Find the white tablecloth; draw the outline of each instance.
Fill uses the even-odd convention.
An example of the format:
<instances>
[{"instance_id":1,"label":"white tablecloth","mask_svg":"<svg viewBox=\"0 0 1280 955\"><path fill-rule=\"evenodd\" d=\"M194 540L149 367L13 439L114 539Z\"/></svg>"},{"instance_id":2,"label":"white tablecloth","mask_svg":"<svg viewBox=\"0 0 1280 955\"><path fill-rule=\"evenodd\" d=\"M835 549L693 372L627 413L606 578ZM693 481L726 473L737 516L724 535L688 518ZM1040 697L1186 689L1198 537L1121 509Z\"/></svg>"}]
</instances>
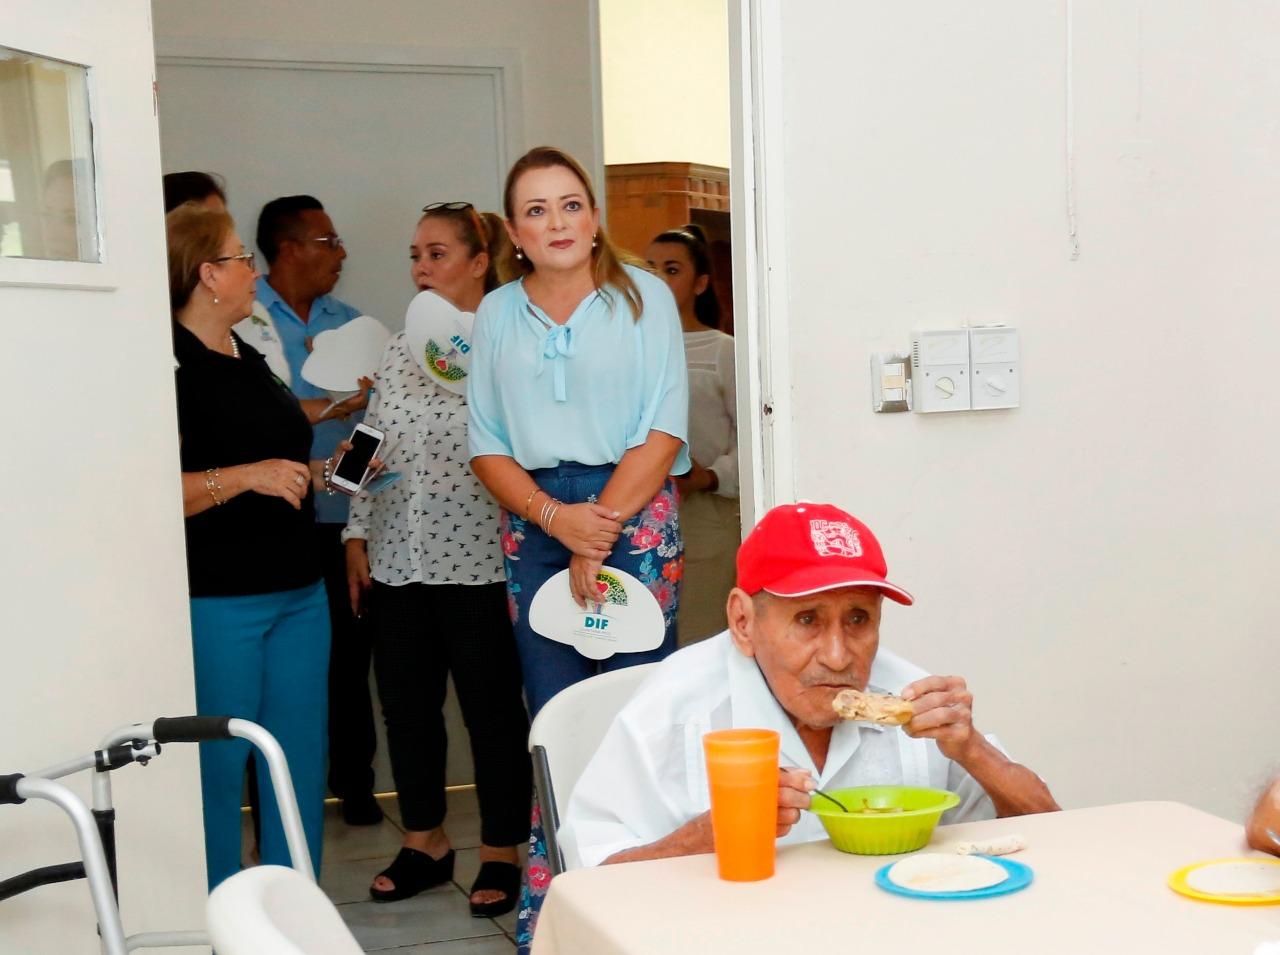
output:
<instances>
[{"instance_id":1,"label":"white tablecloth","mask_svg":"<svg viewBox=\"0 0 1280 955\"><path fill-rule=\"evenodd\" d=\"M935 951L953 955L1097 955L1150 953L1200 955L1250 955L1261 941L1280 939L1280 906L1225 906L1184 898L1167 887L1167 876L1188 863L1250 854L1240 826L1175 802L1141 802L938 828L927 851L944 851L960 842L1012 833L1025 835L1029 847L1012 857L1034 869L1034 884L1016 894L975 901L929 901L895 896L874 886L873 872L898 857L855 856L837 851L826 841L780 849L774 878L754 884L719 881L711 855L575 870L556 877L544 902L533 946L533 955L734 955L802 953L806 955L899 955Z\"/></svg>"}]
</instances>

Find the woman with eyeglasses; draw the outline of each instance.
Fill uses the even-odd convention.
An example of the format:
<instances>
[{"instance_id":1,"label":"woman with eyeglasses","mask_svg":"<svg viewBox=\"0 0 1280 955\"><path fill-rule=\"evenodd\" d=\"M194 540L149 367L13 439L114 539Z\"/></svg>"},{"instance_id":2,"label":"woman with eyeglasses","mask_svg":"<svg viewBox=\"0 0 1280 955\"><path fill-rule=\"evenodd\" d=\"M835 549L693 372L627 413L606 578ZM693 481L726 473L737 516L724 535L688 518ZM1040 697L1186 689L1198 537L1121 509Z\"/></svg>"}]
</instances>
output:
<instances>
[{"instance_id":1,"label":"woman with eyeglasses","mask_svg":"<svg viewBox=\"0 0 1280 955\"><path fill-rule=\"evenodd\" d=\"M164 206L166 214L187 203L215 211L227 211L226 185L212 174L195 170L164 174L163 179ZM251 342L273 372L287 385L292 386L292 373L285 355L284 345L270 313L256 300L252 312L233 327L242 340ZM362 387L355 395L336 403L327 398L300 398L300 403L309 420L314 424L335 419L345 419L362 410L367 402L367 390L373 383L362 380Z\"/></svg>"},{"instance_id":2,"label":"woman with eyeglasses","mask_svg":"<svg viewBox=\"0 0 1280 955\"><path fill-rule=\"evenodd\" d=\"M739 509L736 420L736 392L733 338L718 330L721 312L713 283L711 256L705 234L699 226L690 224L658 234L645 253L649 265L667 283L675 298L682 326L690 387L689 434L693 465L690 473L679 478L681 527L685 542L684 588L678 617L679 641L683 646L723 631L727 626L725 605L736 578L735 559L742 534Z\"/></svg>"},{"instance_id":3,"label":"woman with eyeglasses","mask_svg":"<svg viewBox=\"0 0 1280 955\"><path fill-rule=\"evenodd\" d=\"M405 835L400 853L372 882L369 894L377 902L405 899L453 878L455 855L445 831L446 730L442 710L450 674L469 733L481 819L480 869L470 889L470 909L474 916L496 916L510 911L518 900L520 873L517 847L528 838L531 773L519 659L507 611L497 506L467 468L467 398L434 383L401 332L389 340L364 421L386 433L385 465L403 478L374 494L362 493L352 500L345 539L352 611L367 605L373 624L374 666ZM410 276L419 293L432 291L461 311L475 313L486 291L497 285L497 249L505 239L498 216L482 216L466 201L427 205L410 241Z\"/></svg>"},{"instance_id":4,"label":"woman with eyeglasses","mask_svg":"<svg viewBox=\"0 0 1280 955\"><path fill-rule=\"evenodd\" d=\"M166 216L170 299L173 321L180 448L197 706L199 714L232 716L260 723L279 740L287 756L313 862L319 871L322 843L329 614L314 537L314 517L308 461L312 429L295 396L268 369L261 355L231 330L253 305L257 272L227 213L187 204ZM240 869L240 807L249 745L242 740L200 744L208 879L210 889ZM272 791L262 792L262 862L291 864ZM270 778L258 756L258 777Z\"/></svg>"}]
</instances>

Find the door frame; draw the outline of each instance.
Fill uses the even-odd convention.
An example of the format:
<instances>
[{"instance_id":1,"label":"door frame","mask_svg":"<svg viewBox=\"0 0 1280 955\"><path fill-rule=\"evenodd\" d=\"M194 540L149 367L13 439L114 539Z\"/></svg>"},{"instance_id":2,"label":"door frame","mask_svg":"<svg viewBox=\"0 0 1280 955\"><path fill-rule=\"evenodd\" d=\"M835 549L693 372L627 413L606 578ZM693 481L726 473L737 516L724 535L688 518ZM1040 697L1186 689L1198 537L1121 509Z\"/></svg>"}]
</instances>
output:
<instances>
[{"instance_id":1,"label":"door frame","mask_svg":"<svg viewBox=\"0 0 1280 955\"><path fill-rule=\"evenodd\" d=\"M782 5L780 0L729 0L731 128L731 196L735 315L737 389L742 525L748 531L771 506L795 500L795 461L789 327L788 258L782 73Z\"/></svg>"}]
</instances>

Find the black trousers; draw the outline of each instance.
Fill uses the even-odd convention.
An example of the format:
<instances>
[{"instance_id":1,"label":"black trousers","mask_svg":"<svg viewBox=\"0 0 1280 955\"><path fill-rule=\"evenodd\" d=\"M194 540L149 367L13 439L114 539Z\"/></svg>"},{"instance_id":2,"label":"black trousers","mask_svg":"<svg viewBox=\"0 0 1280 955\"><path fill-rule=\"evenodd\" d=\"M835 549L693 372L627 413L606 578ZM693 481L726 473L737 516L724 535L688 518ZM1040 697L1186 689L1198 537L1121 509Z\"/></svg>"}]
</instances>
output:
<instances>
[{"instance_id":1,"label":"black trousers","mask_svg":"<svg viewBox=\"0 0 1280 955\"><path fill-rule=\"evenodd\" d=\"M389 753L405 829L423 831L439 827L445 818L445 775L447 738L442 709L451 673L468 733L475 770L483 843L492 846L511 846L528 840L532 783L527 742L529 723L522 696L521 672L502 582L478 586L409 584L394 587L375 582L371 596L374 631L374 666L386 727Z\"/></svg>"},{"instance_id":2,"label":"black trousers","mask_svg":"<svg viewBox=\"0 0 1280 955\"><path fill-rule=\"evenodd\" d=\"M345 547L339 538L343 524L317 524L323 559L332 635L329 675L328 719L329 751L328 787L336 797L355 798L372 793L374 784L373 760L377 745L375 725L368 679L372 652L372 633L367 620L355 618L351 610L346 571Z\"/></svg>"}]
</instances>

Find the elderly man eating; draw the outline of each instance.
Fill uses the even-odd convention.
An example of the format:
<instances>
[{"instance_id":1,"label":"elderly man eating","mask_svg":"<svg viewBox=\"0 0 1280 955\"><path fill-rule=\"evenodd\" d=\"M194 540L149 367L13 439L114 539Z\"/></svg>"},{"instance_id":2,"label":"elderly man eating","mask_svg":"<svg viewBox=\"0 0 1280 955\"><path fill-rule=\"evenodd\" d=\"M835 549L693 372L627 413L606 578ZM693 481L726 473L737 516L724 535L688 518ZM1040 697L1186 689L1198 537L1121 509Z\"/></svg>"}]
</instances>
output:
<instances>
[{"instance_id":1,"label":"elderly man eating","mask_svg":"<svg viewBox=\"0 0 1280 955\"><path fill-rule=\"evenodd\" d=\"M1006 756L997 742L974 727L971 695L961 677L931 675L880 647L881 606L884 596L908 606L913 597L886 579L887 569L879 543L866 525L834 506L795 503L770 510L741 546L737 560L737 584L727 600L728 632L677 652L659 665L617 717L574 790L559 835L570 868L713 852L702 735L729 727L766 727L780 732L783 767L779 771L777 833L784 844L825 838L819 819L807 813L811 790L896 783L956 791L962 802L942 819L946 823L1059 809L1041 778ZM840 720L832 705L837 693L848 687L898 695L911 702L914 716L902 727Z\"/></svg>"}]
</instances>

